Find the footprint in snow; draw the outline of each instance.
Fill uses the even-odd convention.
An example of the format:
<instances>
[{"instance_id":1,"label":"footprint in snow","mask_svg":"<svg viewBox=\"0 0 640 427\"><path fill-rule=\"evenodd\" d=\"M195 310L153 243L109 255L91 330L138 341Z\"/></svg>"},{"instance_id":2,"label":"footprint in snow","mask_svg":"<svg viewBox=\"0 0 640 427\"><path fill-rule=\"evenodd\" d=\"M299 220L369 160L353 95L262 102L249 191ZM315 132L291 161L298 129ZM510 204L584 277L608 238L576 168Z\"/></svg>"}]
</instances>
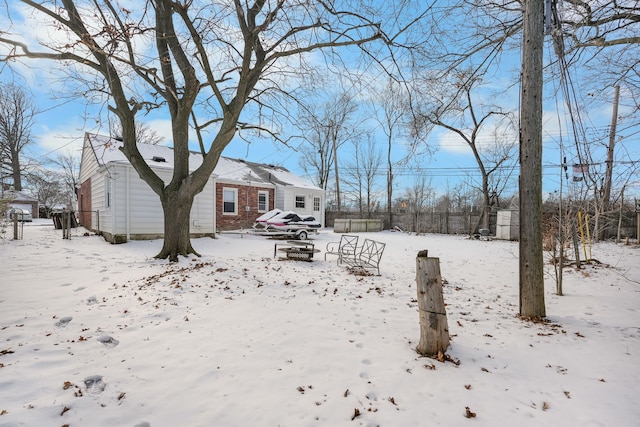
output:
<instances>
[{"instance_id":1,"label":"footprint in snow","mask_svg":"<svg viewBox=\"0 0 640 427\"><path fill-rule=\"evenodd\" d=\"M103 381L102 376L98 375L95 375L84 378L84 383L86 387L88 393L93 394L98 394L103 392L106 387L106 383Z\"/></svg>"},{"instance_id":2,"label":"footprint in snow","mask_svg":"<svg viewBox=\"0 0 640 427\"><path fill-rule=\"evenodd\" d=\"M88 298L87 297L86 303L87 301L87 305L92 305L97 303L98 302L96 296L92 296Z\"/></svg>"},{"instance_id":3,"label":"footprint in snow","mask_svg":"<svg viewBox=\"0 0 640 427\"><path fill-rule=\"evenodd\" d=\"M63 317L56 322L55 326L60 327L65 327L71 322L72 318L73 317Z\"/></svg>"},{"instance_id":4,"label":"footprint in snow","mask_svg":"<svg viewBox=\"0 0 640 427\"><path fill-rule=\"evenodd\" d=\"M107 347L113 348L119 344L119 341L110 336L102 336L96 339Z\"/></svg>"}]
</instances>

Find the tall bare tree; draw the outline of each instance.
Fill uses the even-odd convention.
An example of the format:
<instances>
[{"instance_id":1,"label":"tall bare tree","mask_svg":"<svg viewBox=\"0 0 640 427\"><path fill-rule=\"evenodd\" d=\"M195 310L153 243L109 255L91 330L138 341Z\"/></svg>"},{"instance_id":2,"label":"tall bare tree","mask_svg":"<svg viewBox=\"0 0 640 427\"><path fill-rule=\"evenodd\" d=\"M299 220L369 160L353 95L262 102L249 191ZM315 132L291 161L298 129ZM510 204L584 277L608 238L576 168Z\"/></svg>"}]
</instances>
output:
<instances>
[{"instance_id":1,"label":"tall bare tree","mask_svg":"<svg viewBox=\"0 0 640 427\"><path fill-rule=\"evenodd\" d=\"M407 98L404 85L390 78L384 89L375 95L372 101L376 119L379 124L381 129L386 137L386 153L387 175L386 189L387 201L387 219L390 227L393 227L393 188L395 179L394 172L393 147L398 143L398 139L402 134L405 124Z\"/></svg>"},{"instance_id":2,"label":"tall bare tree","mask_svg":"<svg viewBox=\"0 0 640 427\"><path fill-rule=\"evenodd\" d=\"M353 141L353 152L351 160L344 163L346 171L344 181L345 185L354 196L355 201L361 216L365 216L370 219L373 210L378 201L376 200L379 195L377 189L377 184L380 166L382 162L382 157L371 138L367 138L366 142Z\"/></svg>"},{"instance_id":3,"label":"tall bare tree","mask_svg":"<svg viewBox=\"0 0 640 427\"><path fill-rule=\"evenodd\" d=\"M1 168L0 172L3 176L8 175L12 180L15 191L22 191L22 177L25 167L21 159L25 147L33 142L31 131L35 122L36 108L26 91L21 87L14 84L0 84L0 160Z\"/></svg>"},{"instance_id":4,"label":"tall bare tree","mask_svg":"<svg viewBox=\"0 0 640 427\"><path fill-rule=\"evenodd\" d=\"M385 20L383 13L393 6L371 1L373 8L363 2L336 3L332 2L265 0L251 2L215 0L206 2L159 0L143 2L139 7L129 9L112 0L102 2L63 0L57 2L22 0L22 7L28 9L34 18L46 19L56 30L59 40L39 40L39 51L24 42L24 38L10 35L28 31L18 23L4 30L0 42L4 47L3 62L29 59L50 60L69 65L88 86L107 96L109 110L120 119L123 141L122 151L140 176L160 198L164 215L164 244L157 257L177 260L179 255L196 253L190 241L189 218L194 197L202 190L225 148L237 132L253 130L272 132L287 113L277 109L294 89L288 79L297 73L310 72L305 54L320 50L338 62L338 49L352 47L351 53L370 47L371 42L393 40L382 29L387 25L397 25L398 20ZM141 155L136 144L136 117L137 113L162 108L171 119L173 148L175 157L172 180L166 184L151 168ZM189 162L189 126L195 129L203 156L202 164L192 171ZM249 103L252 107L242 116Z\"/></svg>"},{"instance_id":5,"label":"tall bare tree","mask_svg":"<svg viewBox=\"0 0 640 427\"><path fill-rule=\"evenodd\" d=\"M420 120L416 122L417 126L427 128L434 126L443 128L459 136L470 149L473 155L480 173L481 181L478 187L483 197L483 207L479 221L474 231L480 228L489 229L490 210L494 201L498 199L505 185L505 180L515 168L516 146L515 133L512 114L495 105L484 105L473 96L481 82L479 78L468 78L467 74L461 73L454 80L448 95L442 96L442 92L427 92L422 108L425 108L419 115ZM434 83L427 81L425 87L433 87ZM486 127L493 127L492 131L487 132Z\"/></svg>"},{"instance_id":6,"label":"tall bare tree","mask_svg":"<svg viewBox=\"0 0 640 427\"><path fill-rule=\"evenodd\" d=\"M640 76L637 69L640 64L640 3L636 1L602 0L595 2L580 0L564 0L554 16L562 30L561 34L566 42L564 54L569 55L569 63L577 63L591 74L590 82L595 88L621 86L634 97L636 109L640 108Z\"/></svg>"},{"instance_id":7,"label":"tall bare tree","mask_svg":"<svg viewBox=\"0 0 640 427\"><path fill-rule=\"evenodd\" d=\"M60 154L50 161L55 166L59 168L60 170L59 174L64 184L66 195L66 200L77 200L77 190L79 185L78 181L79 177L80 157L71 153L67 153L65 154Z\"/></svg>"},{"instance_id":8,"label":"tall bare tree","mask_svg":"<svg viewBox=\"0 0 640 427\"><path fill-rule=\"evenodd\" d=\"M431 180L424 175L415 176L413 184L411 187L405 189L404 197L406 201L408 210L409 210L412 216L413 224L413 231L417 233L424 232L421 228L420 220L420 216L425 213L425 209L435 200L435 191L431 184Z\"/></svg>"},{"instance_id":9,"label":"tall bare tree","mask_svg":"<svg viewBox=\"0 0 640 427\"><path fill-rule=\"evenodd\" d=\"M352 96L344 91L336 95L330 96L329 100L321 102L312 109L306 107L300 115L297 125L303 135L304 143L301 149L303 156L301 160L301 166L308 175L316 178L318 186L326 190L329 188L331 176L335 179L336 187L336 200L340 200L339 189L339 172L336 179L336 173L339 169L337 154L342 146L349 141L359 140L363 132L355 116L358 106L354 101Z\"/></svg>"}]
</instances>

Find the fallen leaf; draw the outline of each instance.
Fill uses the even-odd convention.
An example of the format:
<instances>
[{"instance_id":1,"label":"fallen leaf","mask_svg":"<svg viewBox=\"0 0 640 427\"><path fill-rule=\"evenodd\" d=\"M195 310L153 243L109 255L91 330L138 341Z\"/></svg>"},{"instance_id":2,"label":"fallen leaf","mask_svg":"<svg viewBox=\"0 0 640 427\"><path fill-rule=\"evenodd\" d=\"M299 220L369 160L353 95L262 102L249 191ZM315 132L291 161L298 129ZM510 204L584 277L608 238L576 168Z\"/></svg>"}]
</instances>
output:
<instances>
[{"instance_id":1,"label":"fallen leaf","mask_svg":"<svg viewBox=\"0 0 640 427\"><path fill-rule=\"evenodd\" d=\"M470 390L472 386L470 385L472 384L467 384L463 387L465 387L465 389Z\"/></svg>"},{"instance_id":2,"label":"fallen leaf","mask_svg":"<svg viewBox=\"0 0 640 427\"><path fill-rule=\"evenodd\" d=\"M469 407L465 407L465 417L468 418L472 418L476 417L476 413L471 411Z\"/></svg>"},{"instance_id":3,"label":"fallen leaf","mask_svg":"<svg viewBox=\"0 0 640 427\"><path fill-rule=\"evenodd\" d=\"M564 391L564 393L567 398L571 398L570 396L570 392L568 391Z\"/></svg>"},{"instance_id":4,"label":"fallen leaf","mask_svg":"<svg viewBox=\"0 0 640 427\"><path fill-rule=\"evenodd\" d=\"M69 408L65 406L64 406L60 415L61 416L63 416L66 412L70 410L70 408Z\"/></svg>"},{"instance_id":5,"label":"fallen leaf","mask_svg":"<svg viewBox=\"0 0 640 427\"><path fill-rule=\"evenodd\" d=\"M351 419L352 421L357 417L361 415L361 414L358 408L355 408L354 411L354 413Z\"/></svg>"},{"instance_id":6,"label":"fallen leaf","mask_svg":"<svg viewBox=\"0 0 640 427\"><path fill-rule=\"evenodd\" d=\"M344 393L344 397L347 397L348 396L350 392L349 393L349 389L346 389Z\"/></svg>"},{"instance_id":7,"label":"fallen leaf","mask_svg":"<svg viewBox=\"0 0 640 427\"><path fill-rule=\"evenodd\" d=\"M542 409L544 411L548 410L550 408L548 403L547 402L543 402Z\"/></svg>"}]
</instances>

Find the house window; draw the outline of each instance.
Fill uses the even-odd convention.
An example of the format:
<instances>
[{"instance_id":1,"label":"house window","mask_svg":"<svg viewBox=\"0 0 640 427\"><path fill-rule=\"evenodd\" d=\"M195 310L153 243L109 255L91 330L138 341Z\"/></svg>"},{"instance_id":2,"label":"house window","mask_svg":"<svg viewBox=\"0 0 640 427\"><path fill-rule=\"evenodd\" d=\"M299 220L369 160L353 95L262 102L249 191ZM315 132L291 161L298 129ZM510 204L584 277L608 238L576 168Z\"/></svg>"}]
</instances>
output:
<instances>
[{"instance_id":1,"label":"house window","mask_svg":"<svg viewBox=\"0 0 640 427\"><path fill-rule=\"evenodd\" d=\"M229 188L223 188L223 214L230 215L237 215L237 189Z\"/></svg>"},{"instance_id":2,"label":"house window","mask_svg":"<svg viewBox=\"0 0 640 427\"><path fill-rule=\"evenodd\" d=\"M320 210L320 204L321 202L320 197L314 197L313 202L313 208L314 212L319 212Z\"/></svg>"},{"instance_id":3,"label":"house window","mask_svg":"<svg viewBox=\"0 0 640 427\"><path fill-rule=\"evenodd\" d=\"M108 176L105 179L105 207L110 209L111 205L111 180Z\"/></svg>"},{"instance_id":4,"label":"house window","mask_svg":"<svg viewBox=\"0 0 640 427\"><path fill-rule=\"evenodd\" d=\"M268 208L268 192L264 191L259 191L258 194L258 212L267 212Z\"/></svg>"},{"instance_id":5,"label":"house window","mask_svg":"<svg viewBox=\"0 0 640 427\"><path fill-rule=\"evenodd\" d=\"M305 196L301 196L297 195L295 197L295 207L300 209L304 209L305 207Z\"/></svg>"}]
</instances>

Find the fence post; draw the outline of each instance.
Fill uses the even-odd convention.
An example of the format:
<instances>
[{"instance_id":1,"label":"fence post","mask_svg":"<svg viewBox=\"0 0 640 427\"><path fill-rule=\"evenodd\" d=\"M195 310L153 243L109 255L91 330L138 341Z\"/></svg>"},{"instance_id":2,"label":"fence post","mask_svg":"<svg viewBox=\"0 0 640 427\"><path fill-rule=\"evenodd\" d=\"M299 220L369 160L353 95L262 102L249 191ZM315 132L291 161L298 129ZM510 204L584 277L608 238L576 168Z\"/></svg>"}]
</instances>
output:
<instances>
[{"instance_id":1,"label":"fence post","mask_svg":"<svg viewBox=\"0 0 640 427\"><path fill-rule=\"evenodd\" d=\"M420 326L420 340L416 350L421 354L427 356L437 356L440 352L444 353L449 344L450 339L443 295L442 282L440 270L439 258L428 257L426 249L418 253L416 260L416 276Z\"/></svg>"}]
</instances>

